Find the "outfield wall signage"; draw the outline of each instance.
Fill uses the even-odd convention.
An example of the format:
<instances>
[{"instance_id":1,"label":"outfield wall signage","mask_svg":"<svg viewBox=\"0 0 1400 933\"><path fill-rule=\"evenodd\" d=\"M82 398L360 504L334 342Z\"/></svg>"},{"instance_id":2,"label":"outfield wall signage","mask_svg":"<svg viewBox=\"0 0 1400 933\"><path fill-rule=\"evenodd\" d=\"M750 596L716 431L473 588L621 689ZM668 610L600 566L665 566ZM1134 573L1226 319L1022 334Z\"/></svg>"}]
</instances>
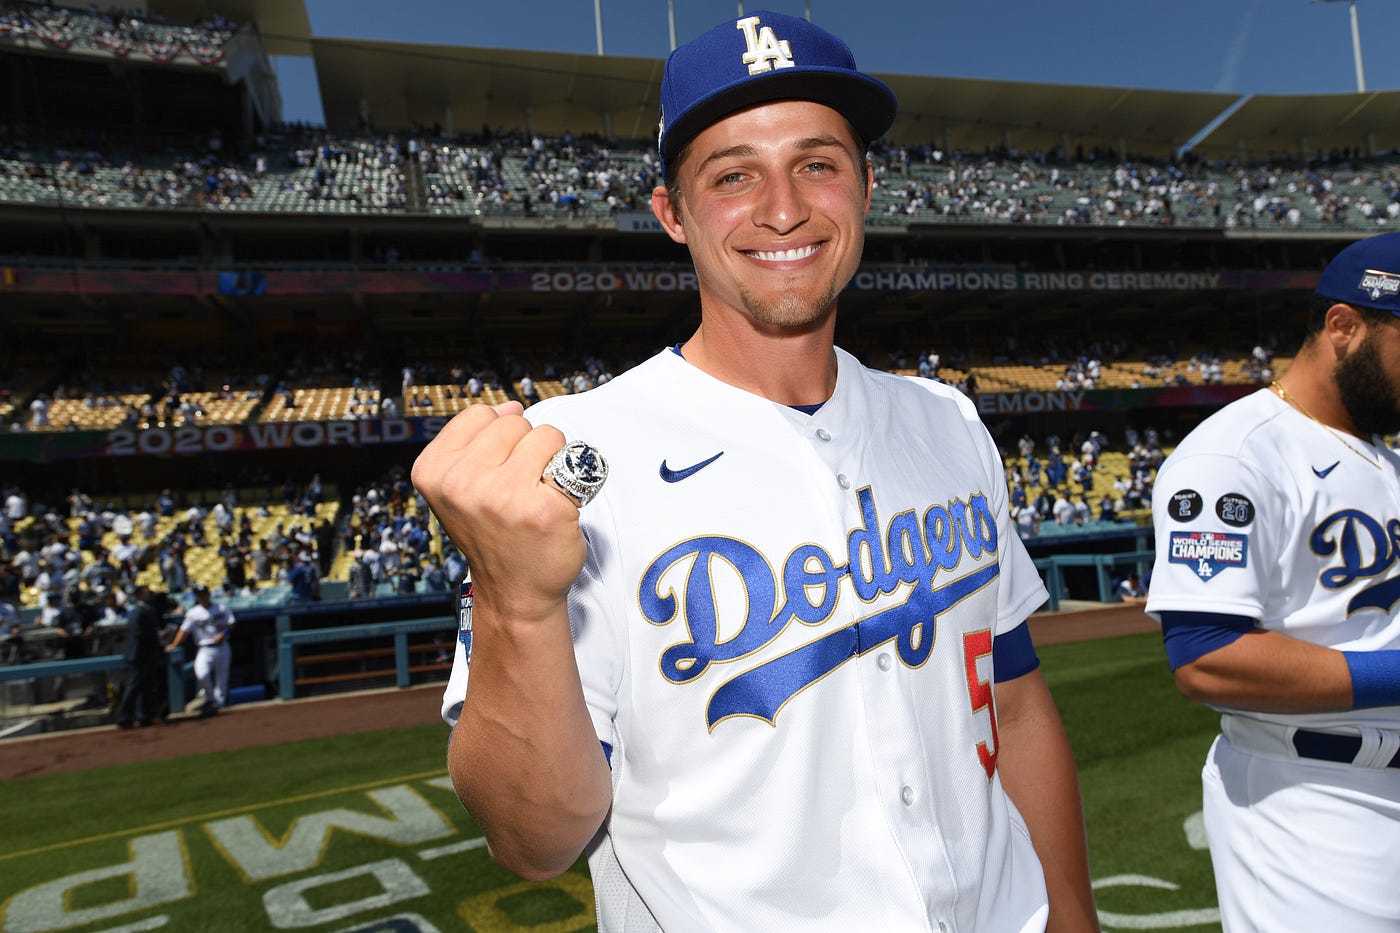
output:
<instances>
[{"instance_id":1,"label":"outfield wall signage","mask_svg":"<svg viewBox=\"0 0 1400 933\"><path fill-rule=\"evenodd\" d=\"M139 430L31 432L0 433L0 461L44 462L70 459L198 456L206 454L330 448L359 448L403 444L422 446L432 440L449 420L446 416L336 421L312 421L193 426ZM981 393L975 400L983 417L1119 411L1144 408L1205 407L1217 408L1255 390L1247 385L1159 387L1134 390L1075 390L1013 393Z\"/></svg>"},{"instance_id":2,"label":"outfield wall signage","mask_svg":"<svg viewBox=\"0 0 1400 933\"><path fill-rule=\"evenodd\" d=\"M616 215L616 229L621 232L628 233L664 234L665 230L658 219L651 212L621 212Z\"/></svg>"},{"instance_id":3,"label":"outfield wall signage","mask_svg":"<svg viewBox=\"0 0 1400 933\"><path fill-rule=\"evenodd\" d=\"M102 431L18 432L0 435L0 459L44 462L63 459L195 456L206 454L330 448L362 448L392 444L425 445L438 434L449 419L443 416L409 418L286 422ZM1220 407L1254 390L1252 385L1221 385L1217 386L1181 386L1137 389L1040 391L1016 393L981 393L975 400L982 416L1004 416L1121 411L1140 408Z\"/></svg>"},{"instance_id":4,"label":"outfield wall signage","mask_svg":"<svg viewBox=\"0 0 1400 933\"><path fill-rule=\"evenodd\" d=\"M362 448L388 444L427 444L449 420L446 416L417 418L311 421L194 426L138 430L34 432L0 435L0 460L27 460L42 461L91 457L126 458L146 456L197 456L202 454L344 447Z\"/></svg>"},{"instance_id":5,"label":"outfield wall signage","mask_svg":"<svg viewBox=\"0 0 1400 933\"><path fill-rule=\"evenodd\" d=\"M613 267L600 264L559 264L513 270L395 269L356 271L164 271L88 269L8 269L2 289L9 293L107 295L229 295L246 297L353 294L408 295L516 292L547 294L696 292L697 284L693 268L683 264ZM860 267L850 286L854 291L876 293L1225 291L1236 290L1313 289L1319 275L1315 272L1294 272L1197 270L1158 272L1103 270L1027 271L1000 265L930 266L867 264Z\"/></svg>"},{"instance_id":6,"label":"outfield wall signage","mask_svg":"<svg viewBox=\"0 0 1400 933\"><path fill-rule=\"evenodd\" d=\"M1199 407L1219 407L1254 391L1256 386L1232 384L1211 386L1177 386L1141 389L1105 390L1073 390L1017 393L984 393L977 396L976 403L981 416L1121 411L1144 408Z\"/></svg>"}]
</instances>

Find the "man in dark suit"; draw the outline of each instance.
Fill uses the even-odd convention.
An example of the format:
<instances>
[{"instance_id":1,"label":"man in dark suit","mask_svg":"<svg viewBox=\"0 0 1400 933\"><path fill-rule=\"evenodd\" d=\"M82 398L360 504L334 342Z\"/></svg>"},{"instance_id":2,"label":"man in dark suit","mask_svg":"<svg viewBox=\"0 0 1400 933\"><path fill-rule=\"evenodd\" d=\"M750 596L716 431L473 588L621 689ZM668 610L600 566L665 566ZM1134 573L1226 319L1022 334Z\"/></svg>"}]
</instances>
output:
<instances>
[{"instance_id":1,"label":"man in dark suit","mask_svg":"<svg viewBox=\"0 0 1400 933\"><path fill-rule=\"evenodd\" d=\"M160 710L159 691L159 665L164 657L160 637L161 617L155 606L155 598L148 586L138 585L134 595L134 602L127 619L127 638L124 656L127 672L127 681L114 718L120 728L131 728L137 721L141 726L149 725L156 719Z\"/></svg>"}]
</instances>

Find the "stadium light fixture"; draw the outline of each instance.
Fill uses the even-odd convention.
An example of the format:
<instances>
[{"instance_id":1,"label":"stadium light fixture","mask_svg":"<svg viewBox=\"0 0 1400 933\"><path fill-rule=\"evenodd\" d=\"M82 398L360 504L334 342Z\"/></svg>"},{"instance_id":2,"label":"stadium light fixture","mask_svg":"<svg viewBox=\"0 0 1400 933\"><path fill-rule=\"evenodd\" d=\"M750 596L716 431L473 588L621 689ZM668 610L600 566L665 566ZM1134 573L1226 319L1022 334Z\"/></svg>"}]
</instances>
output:
<instances>
[{"instance_id":1,"label":"stadium light fixture","mask_svg":"<svg viewBox=\"0 0 1400 933\"><path fill-rule=\"evenodd\" d=\"M1348 2L1350 9L1350 21L1356 82L1358 94L1366 91L1360 39L1359 23L1356 0L1311 0L1315 3Z\"/></svg>"}]
</instances>

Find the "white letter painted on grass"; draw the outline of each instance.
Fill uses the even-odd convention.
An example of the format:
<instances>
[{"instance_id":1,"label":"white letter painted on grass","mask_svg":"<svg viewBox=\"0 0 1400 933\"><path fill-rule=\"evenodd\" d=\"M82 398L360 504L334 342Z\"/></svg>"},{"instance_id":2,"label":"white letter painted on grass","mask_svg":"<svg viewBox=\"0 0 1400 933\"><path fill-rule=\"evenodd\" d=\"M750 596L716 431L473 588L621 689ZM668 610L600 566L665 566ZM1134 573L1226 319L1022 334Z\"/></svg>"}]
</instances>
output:
<instances>
[{"instance_id":1,"label":"white letter painted on grass","mask_svg":"<svg viewBox=\"0 0 1400 933\"><path fill-rule=\"evenodd\" d=\"M440 813L409 787L401 785L368 792L369 796L389 817L337 808L296 818L280 841L275 839L250 815L207 823L204 827L225 857L250 881L261 881L314 868L322 862L333 828L401 845L415 845L452 835L457 831Z\"/></svg>"},{"instance_id":2,"label":"white letter painted on grass","mask_svg":"<svg viewBox=\"0 0 1400 933\"><path fill-rule=\"evenodd\" d=\"M19 892L9 902L4 925L4 933L41 933L89 924L187 898L191 893L187 861L179 831L171 831L133 838L128 845L130 861L81 872L43 883ZM129 897L93 907L69 908L73 892L84 886L123 876L128 878Z\"/></svg>"},{"instance_id":3,"label":"white letter painted on grass","mask_svg":"<svg viewBox=\"0 0 1400 933\"><path fill-rule=\"evenodd\" d=\"M398 902L430 894L428 886L402 860L390 859L336 872L299 880L272 888L264 894L263 901L269 919L276 929L302 928L338 920L366 911L379 909ZM305 897L307 891L362 876L372 876L381 888L381 893L346 903L318 909L312 907Z\"/></svg>"},{"instance_id":4,"label":"white letter painted on grass","mask_svg":"<svg viewBox=\"0 0 1400 933\"><path fill-rule=\"evenodd\" d=\"M1220 922L1220 911L1215 908L1201 908L1138 915L1113 913L1100 909L1097 914L1104 929L1129 930L1158 930L1187 928ZM1144 887L1173 892L1179 890L1179 885L1156 877L1131 874L1124 874L1101 879L1092 882L1093 891L1114 887Z\"/></svg>"}]
</instances>

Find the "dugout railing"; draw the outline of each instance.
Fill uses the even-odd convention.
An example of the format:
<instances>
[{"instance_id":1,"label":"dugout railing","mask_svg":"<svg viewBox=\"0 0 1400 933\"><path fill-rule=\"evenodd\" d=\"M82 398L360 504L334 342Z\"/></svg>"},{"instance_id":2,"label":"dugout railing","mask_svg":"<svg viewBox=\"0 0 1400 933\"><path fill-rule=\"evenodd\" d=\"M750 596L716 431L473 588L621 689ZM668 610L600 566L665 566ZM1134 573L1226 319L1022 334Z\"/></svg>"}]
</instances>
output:
<instances>
[{"instance_id":1,"label":"dugout railing","mask_svg":"<svg viewBox=\"0 0 1400 933\"><path fill-rule=\"evenodd\" d=\"M456 645L456 619L450 615L294 630L294 616L284 612L275 615L272 672L278 698L287 701L332 689L354 689L392 685L402 688L429 679L443 680L451 668ZM23 731L23 723L49 715L41 698L53 695L53 684L101 678L102 711L117 697L125 661L119 653L72 660L55 660L0 667L0 738ZM1056 612L1071 595L1070 576L1078 574L1074 589L1082 598L1102 603L1116 602L1115 584L1127 567L1144 579L1148 576L1156 553L1149 548L1115 553L1062 553L1033 558L1049 593L1044 610ZM182 648L164 656L168 700L171 713L183 712L189 697L193 665ZM319 605L317 614L326 614L336 606ZM1090 583L1086 589L1079 588L1086 576Z\"/></svg>"},{"instance_id":2,"label":"dugout railing","mask_svg":"<svg viewBox=\"0 0 1400 933\"><path fill-rule=\"evenodd\" d=\"M0 666L0 738L35 732L100 724L108 719L112 702L119 698L125 678L109 676L126 670L126 662L121 654L108 654L76 659L42 661L18 665ZM188 700L187 681L192 676L193 662L186 659L184 646L165 653L163 662L169 712L182 712ZM63 701L80 699L92 700L73 707ZM73 722L54 723L55 717ZM77 684L76 690L67 686Z\"/></svg>"},{"instance_id":3,"label":"dugout railing","mask_svg":"<svg viewBox=\"0 0 1400 933\"><path fill-rule=\"evenodd\" d=\"M1092 572L1096 602L1113 603L1118 599L1115 592L1115 576L1120 568L1131 567L1141 580L1148 578L1155 556L1155 550L1136 550L1128 552L1101 554L1059 554L1035 558L1034 563L1041 574L1049 594L1045 609L1052 612L1059 611L1062 602L1070 597L1065 573L1066 569L1087 568Z\"/></svg>"},{"instance_id":4,"label":"dugout railing","mask_svg":"<svg viewBox=\"0 0 1400 933\"><path fill-rule=\"evenodd\" d=\"M457 629L455 618L448 616L292 631L290 616L278 616L277 621L277 673L278 695L281 700L295 700L303 687L382 685L391 678L394 685L401 688L412 685L415 675L441 676L450 671L455 653ZM301 651L308 646L322 646L320 651Z\"/></svg>"},{"instance_id":5,"label":"dugout railing","mask_svg":"<svg viewBox=\"0 0 1400 933\"><path fill-rule=\"evenodd\" d=\"M388 622L294 630L292 615L277 615L273 669L278 699L291 700L328 689L351 689L393 685L401 688L428 679L444 679L451 669L456 643L456 620L449 615ZM50 660L0 667L0 737L103 724L110 720L110 711L124 686L125 659L119 653L69 660ZM193 687L193 657L181 646L163 656L169 713L184 712ZM241 685L231 684L230 701L263 698L262 685Z\"/></svg>"}]
</instances>

